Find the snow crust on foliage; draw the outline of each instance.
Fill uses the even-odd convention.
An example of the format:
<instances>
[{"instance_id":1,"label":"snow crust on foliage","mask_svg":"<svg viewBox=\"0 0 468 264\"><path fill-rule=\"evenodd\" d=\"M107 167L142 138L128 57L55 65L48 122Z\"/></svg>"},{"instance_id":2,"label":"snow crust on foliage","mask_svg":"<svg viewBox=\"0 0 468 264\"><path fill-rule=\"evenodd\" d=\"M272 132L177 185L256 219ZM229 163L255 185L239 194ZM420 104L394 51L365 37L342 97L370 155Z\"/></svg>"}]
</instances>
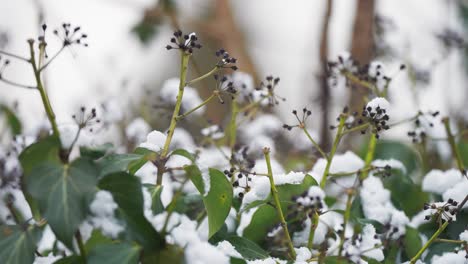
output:
<instances>
[{"instance_id":1,"label":"snow crust on foliage","mask_svg":"<svg viewBox=\"0 0 468 264\"><path fill-rule=\"evenodd\" d=\"M451 169L446 171L442 171L437 169L433 169L424 177L422 184L422 188L424 191L431 192L439 194L442 194L463 180L463 177L460 171L455 169Z\"/></svg>"},{"instance_id":2,"label":"snow crust on foliage","mask_svg":"<svg viewBox=\"0 0 468 264\"><path fill-rule=\"evenodd\" d=\"M409 224L409 220L405 213L396 209L392 203L390 191L384 188L381 179L371 175L363 181L363 185L360 191L360 197L361 199L363 212L366 218L378 221L383 224L389 224L393 227L399 229L391 236L397 238L405 233L407 224Z\"/></svg>"},{"instance_id":3,"label":"snow crust on foliage","mask_svg":"<svg viewBox=\"0 0 468 264\"><path fill-rule=\"evenodd\" d=\"M214 263L230 263L229 253L223 251L227 248L213 246L202 238L200 233L197 230L197 222L190 219L185 215L174 212L170 217L167 227L168 234L166 236L166 240L168 243L177 245L185 249L184 251L186 262L191 264ZM157 215L151 215L145 213L150 222L157 231L161 231L168 215L167 211Z\"/></svg>"},{"instance_id":4,"label":"snow crust on foliage","mask_svg":"<svg viewBox=\"0 0 468 264\"><path fill-rule=\"evenodd\" d=\"M224 137L224 133L220 127L221 126L216 125L212 125L202 129L200 132L203 136L210 137L215 140L216 140L220 139Z\"/></svg>"},{"instance_id":5,"label":"snow crust on foliage","mask_svg":"<svg viewBox=\"0 0 468 264\"><path fill-rule=\"evenodd\" d=\"M464 179L451 188L444 192L442 196L444 200L452 199L458 202L461 203L467 194L468 186L468 180ZM468 203L464 203L466 204L463 207L463 209L468 208Z\"/></svg>"},{"instance_id":6,"label":"snow crust on foliage","mask_svg":"<svg viewBox=\"0 0 468 264\"><path fill-rule=\"evenodd\" d=\"M180 78L172 78L165 81L162 86L160 93L161 99L171 104L175 105L177 99L177 95L179 90L179 86ZM187 86L185 86L183 95L182 100L182 106L181 106L184 111L188 111L194 108L199 105L203 102L195 88ZM204 106L194 111L192 115L199 115L203 114L205 110L205 106Z\"/></svg>"},{"instance_id":7,"label":"snow crust on foliage","mask_svg":"<svg viewBox=\"0 0 468 264\"><path fill-rule=\"evenodd\" d=\"M148 149L149 150L156 152L158 152L162 150L164 146L167 136L163 133L159 131L155 130L153 130L147 135L146 140L146 141L140 144L139 147Z\"/></svg>"},{"instance_id":8,"label":"snow crust on foliage","mask_svg":"<svg viewBox=\"0 0 468 264\"><path fill-rule=\"evenodd\" d=\"M436 264L450 263L451 264L467 264L466 260L465 255L466 257L466 253L463 249L457 252L459 253L449 252L444 253L441 255L436 255L432 257L431 262L431 263Z\"/></svg>"},{"instance_id":9,"label":"snow crust on foliage","mask_svg":"<svg viewBox=\"0 0 468 264\"><path fill-rule=\"evenodd\" d=\"M285 260L283 260L276 258L271 257L263 259L251 260L247 261L248 264L285 264L289 263Z\"/></svg>"},{"instance_id":10,"label":"snow crust on foliage","mask_svg":"<svg viewBox=\"0 0 468 264\"><path fill-rule=\"evenodd\" d=\"M463 231L465 232L460 233L459 237L460 239L461 240L467 242L468 242L468 230Z\"/></svg>"},{"instance_id":11,"label":"snow crust on foliage","mask_svg":"<svg viewBox=\"0 0 468 264\"><path fill-rule=\"evenodd\" d=\"M356 171L362 168L365 164L363 160L351 151L348 151L343 154L336 154L332 160L329 172L332 173L346 173ZM332 196L338 195L343 192L344 189L352 187L355 182L356 175L354 175L336 178L335 183L331 182L327 185L326 190L327 195ZM323 176L327 162L327 160L320 158L315 164L312 169L311 174L317 182L320 182Z\"/></svg>"},{"instance_id":12,"label":"snow crust on foliage","mask_svg":"<svg viewBox=\"0 0 468 264\"><path fill-rule=\"evenodd\" d=\"M254 176L251 181L250 186L251 187L250 191L246 193L242 201L243 208L252 202L259 200L265 200L269 195L271 191L271 187L269 179L267 176ZM274 181L276 186L287 184L299 184L303 182L305 174L301 172L290 172L287 174L273 174Z\"/></svg>"},{"instance_id":13,"label":"snow crust on foliage","mask_svg":"<svg viewBox=\"0 0 468 264\"><path fill-rule=\"evenodd\" d=\"M231 257L240 258L242 258L242 256L229 241L224 240L224 241L219 242L216 247L217 247L217 249L223 252L227 255Z\"/></svg>"},{"instance_id":14,"label":"snow crust on foliage","mask_svg":"<svg viewBox=\"0 0 468 264\"><path fill-rule=\"evenodd\" d=\"M265 159L259 159L255 161L255 165L252 170L254 172L266 174L268 171L268 170ZM276 159L272 158L271 158L270 162L273 174L272 175L285 173L284 169L282 166Z\"/></svg>"},{"instance_id":15,"label":"snow crust on foliage","mask_svg":"<svg viewBox=\"0 0 468 264\"><path fill-rule=\"evenodd\" d=\"M95 195L94 199L90 205L90 210L93 216L89 217L88 221L95 227L100 229L104 235L116 238L120 232L124 231L124 228L118 221L114 216L114 210L118 208L118 205L114 202L112 194L110 192L103 190L99 190Z\"/></svg>"},{"instance_id":16,"label":"snow crust on foliage","mask_svg":"<svg viewBox=\"0 0 468 264\"><path fill-rule=\"evenodd\" d=\"M366 108L370 107L375 110L378 107L380 107L380 109L383 109L388 111L390 107L390 103L384 98L382 97L378 97L373 99L366 104Z\"/></svg>"},{"instance_id":17,"label":"snow crust on foliage","mask_svg":"<svg viewBox=\"0 0 468 264\"><path fill-rule=\"evenodd\" d=\"M230 152L229 148L223 147L219 149L213 147L208 149L201 151L198 157L198 166L201 172L204 185L204 190L203 195L205 196L209 193L211 186L211 182L209 172L209 168L223 168L229 166L229 162L223 155L223 153L229 156Z\"/></svg>"},{"instance_id":18,"label":"snow crust on foliage","mask_svg":"<svg viewBox=\"0 0 468 264\"><path fill-rule=\"evenodd\" d=\"M58 128L60 132L60 139L62 146L63 147L67 149L70 148L73 142L74 141L79 129L77 124L73 123L69 124L65 124L58 126Z\"/></svg>"},{"instance_id":19,"label":"snow crust on foliage","mask_svg":"<svg viewBox=\"0 0 468 264\"><path fill-rule=\"evenodd\" d=\"M10 212L5 204L5 200L9 198L6 197L10 195L13 202L13 205L25 219L29 219L33 217L32 216L31 210L24 196L23 192L19 189L8 187L4 187L0 193L0 217L3 222L11 224L15 224L14 220L10 214Z\"/></svg>"},{"instance_id":20,"label":"snow crust on foliage","mask_svg":"<svg viewBox=\"0 0 468 264\"><path fill-rule=\"evenodd\" d=\"M143 142L145 139L147 134L151 131L151 127L150 126L143 118L139 117L134 119L129 123L125 129L125 134L127 138L138 144L139 143Z\"/></svg>"},{"instance_id":21,"label":"snow crust on foliage","mask_svg":"<svg viewBox=\"0 0 468 264\"><path fill-rule=\"evenodd\" d=\"M255 213L258 209L260 207L257 207L250 209L243 213L242 213L239 224L236 231L237 235L241 236L243 235L243 231L248 227Z\"/></svg>"},{"instance_id":22,"label":"snow crust on foliage","mask_svg":"<svg viewBox=\"0 0 468 264\"><path fill-rule=\"evenodd\" d=\"M296 258L295 263L298 264L307 263L307 260L311 258L312 256L312 254L310 250L306 247L299 247L301 248L296 248L294 249L296 253Z\"/></svg>"},{"instance_id":23,"label":"snow crust on foliage","mask_svg":"<svg viewBox=\"0 0 468 264\"><path fill-rule=\"evenodd\" d=\"M384 261L384 255L382 247L375 248L375 245L381 245L382 241L378 238L375 238L376 233L375 229L373 225L368 224L364 226L360 238L353 241L349 239L344 242L343 247L345 254L350 256L350 260L356 263L368 263L360 258L363 256L374 259L378 261Z\"/></svg>"},{"instance_id":24,"label":"snow crust on foliage","mask_svg":"<svg viewBox=\"0 0 468 264\"><path fill-rule=\"evenodd\" d=\"M315 231L314 239L313 244L317 245L324 242L329 229L332 229L336 231L344 229L342 228L343 222L343 215L333 211L330 211L320 216L318 225ZM305 221L304 230L294 233L293 238L293 242L295 246L303 246L307 245L310 232L311 222L310 217ZM352 237L352 228L347 227L345 237ZM325 206L325 210L327 210Z\"/></svg>"}]
</instances>

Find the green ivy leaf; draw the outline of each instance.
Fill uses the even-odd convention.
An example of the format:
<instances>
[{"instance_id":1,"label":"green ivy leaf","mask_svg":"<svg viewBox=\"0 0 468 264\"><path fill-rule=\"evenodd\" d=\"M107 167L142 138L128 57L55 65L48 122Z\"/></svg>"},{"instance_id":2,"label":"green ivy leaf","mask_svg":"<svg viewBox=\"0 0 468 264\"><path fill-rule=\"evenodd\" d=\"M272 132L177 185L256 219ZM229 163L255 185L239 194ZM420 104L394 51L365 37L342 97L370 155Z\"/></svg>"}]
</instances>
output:
<instances>
[{"instance_id":1,"label":"green ivy leaf","mask_svg":"<svg viewBox=\"0 0 468 264\"><path fill-rule=\"evenodd\" d=\"M202 194L203 198L203 202L207 211L209 227L209 237L215 234L223 225L225 220L229 214L231 208L233 195L232 185L231 184L223 173L215 169L209 168L210 184L210 188L208 194L203 196L205 187L201 173L197 166L191 165L184 168L189 178L191 179L198 191Z\"/></svg>"},{"instance_id":2,"label":"green ivy leaf","mask_svg":"<svg viewBox=\"0 0 468 264\"><path fill-rule=\"evenodd\" d=\"M99 160L98 163L100 170L99 175L99 179L109 174L120 172L124 172L128 171L129 165L133 162L140 161L144 156L140 154L112 154L107 156L106 156Z\"/></svg>"},{"instance_id":3,"label":"green ivy leaf","mask_svg":"<svg viewBox=\"0 0 468 264\"><path fill-rule=\"evenodd\" d=\"M15 264L33 263L35 256L36 245L40 239L41 231L38 227L34 226L28 226L24 231L24 227L16 225L6 225L0 227L0 259L2 263Z\"/></svg>"},{"instance_id":4,"label":"green ivy leaf","mask_svg":"<svg viewBox=\"0 0 468 264\"><path fill-rule=\"evenodd\" d=\"M387 140L379 140L376 146L375 152L374 159L395 159L401 161L405 166L407 170L408 174L410 174L420 167L420 159L417 153L409 146L400 142Z\"/></svg>"},{"instance_id":5,"label":"green ivy leaf","mask_svg":"<svg viewBox=\"0 0 468 264\"><path fill-rule=\"evenodd\" d=\"M152 209L153 214L156 215L163 212L165 208L164 207L161 200L161 196L163 188L163 186L158 186L151 184L145 184L143 185L147 188L151 195L152 205L151 207Z\"/></svg>"},{"instance_id":6,"label":"green ivy leaf","mask_svg":"<svg viewBox=\"0 0 468 264\"><path fill-rule=\"evenodd\" d=\"M383 180L384 187L390 190L391 194L391 198L394 205L398 208L404 211L408 217L412 217L423 209L423 204L429 200L428 194L422 191L421 186L414 184L410 178L408 174L405 175L400 172L394 172L391 176L384 179Z\"/></svg>"},{"instance_id":7,"label":"green ivy leaf","mask_svg":"<svg viewBox=\"0 0 468 264\"><path fill-rule=\"evenodd\" d=\"M39 202L39 207L58 239L62 241L68 248L73 248L73 236L78 227L86 217L88 207L88 203L92 200L96 188L97 176L97 170L92 161L85 159L78 159L68 165L59 165L54 163L46 162L39 166L32 172L28 175L25 175L25 181L27 189L33 198Z\"/></svg>"},{"instance_id":8,"label":"green ivy leaf","mask_svg":"<svg viewBox=\"0 0 468 264\"><path fill-rule=\"evenodd\" d=\"M242 256L244 258L248 260L261 259L267 258L269 257L268 253L264 250L258 245L250 240L246 238L237 236L232 236L226 239L226 240L230 242L235 248L237 252L239 252Z\"/></svg>"},{"instance_id":9,"label":"green ivy leaf","mask_svg":"<svg viewBox=\"0 0 468 264\"><path fill-rule=\"evenodd\" d=\"M184 149L177 149L173 151L172 151L170 155L175 155L182 156L188 159L192 162L195 162L196 158L194 154L191 153Z\"/></svg>"},{"instance_id":10,"label":"green ivy leaf","mask_svg":"<svg viewBox=\"0 0 468 264\"><path fill-rule=\"evenodd\" d=\"M91 250L87 258L87 264L99 264L103 263L112 264L134 264L138 263L141 249L140 246L127 243L120 243L116 244L108 244L98 245Z\"/></svg>"},{"instance_id":11,"label":"green ivy leaf","mask_svg":"<svg viewBox=\"0 0 468 264\"><path fill-rule=\"evenodd\" d=\"M408 257L410 258L414 257L421 248L422 247L422 243L421 239L419 235L419 231L416 229L409 226L406 226L406 233L404 239L404 245L405 251Z\"/></svg>"},{"instance_id":12,"label":"green ivy leaf","mask_svg":"<svg viewBox=\"0 0 468 264\"><path fill-rule=\"evenodd\" d=\"M81 264L85 263L85 262L82 256L71 255L58 260L53 263L56 264Z\"/></svg>"},{"instance_id":13,"label":"green ivy leaf","mask_svg":"<svg viewBox=\"0 0 468 264\"><path fill-rule=\"evenodd\" d=\"M124 219L127 224L126 228L129 239L137 242L145 248L145 250L149 251L161 248L164 244L164 240L161 236L146 219L144 215L144 202L141 188L142 188L141 184L138 178L131 175L125 172L116 172L118 173L109 174L100 180L98 185L100 189L108 191L112 193L114 201L118 204L118 214Z\"/></svg>"},{"instance_id":14,"label":"green ivy leaf","mask_svg":"<svg viewBox=\"0 0 468 264\"><path fill-rule=\"evenodd\" d=\"M3 104L0 104L0 112L2 112L5 114L7 122L13 135L17 135L21 134L22 130L22 125L20 120L12 110L7 106Z\"/></svg>"},{"instance_id":15,"label":"green ivy leaf","mask_svg":"<svg viewBox=\"0 0 468 264\"><path fill-rule=\"evenodd\" d=\"M128 166L130 174L134 174L144 165L149 161L155 159L157 154L154 152L145 148L136 148L134 152L134 154L136 154L141 155L141 159L134 161L131 162Z\"/></svg>"},{"instance_id":16,"label":"green ivy leaf","mask_svg":"<svg viewBox=\"0 0 468 264\"><path fill-rule=\"evenodd\" d=\"M52 162L57 164L61 164L59 157L60 142L56 136L50 136L46 138L29 146L20 154L19 159L22 166L23 171L26 175L30 173L37 166L45 162Z\"/></svg>"},{"instance_id":17,"label":"green ivy leaf","mask_svg":"<svg viewBox=\"0 0 468 264\"><path fill-rule=\"evenodd\" d=\"M107 143L102 145L93 147L87 147L81 146L80 149L80 153L81 157L86 157L91 159L96 160L103 157L104 156L113 148L113 144L109 143Z\"/></svg>"},{"instance_id":18,"label":"green ivy leaf","mask_svg":"<svg viewBox=\"0 0 468 264\"><path fill-rule=\"evenodd\" d=\"M91 234L90 238L86 241L85 245L85 249L87 252L89 251L96 246L102 244L109 244L113 243L113 240L103 235L101 231L97 229L94 229Z\"/></svg>"}]
</instances>

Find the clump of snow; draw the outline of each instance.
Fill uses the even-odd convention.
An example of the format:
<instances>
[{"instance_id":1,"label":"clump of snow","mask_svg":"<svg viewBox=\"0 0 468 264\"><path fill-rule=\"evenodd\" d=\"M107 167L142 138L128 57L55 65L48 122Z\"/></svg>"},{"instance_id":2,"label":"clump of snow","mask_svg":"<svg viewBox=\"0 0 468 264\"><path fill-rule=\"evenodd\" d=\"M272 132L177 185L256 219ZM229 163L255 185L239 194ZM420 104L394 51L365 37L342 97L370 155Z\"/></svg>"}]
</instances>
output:
<instances>
[{"instance_id":1,"label":"clump of snow","mask_svg":"<svg viewBox=\"0 0 468 264\"><path fill-rule=\"evenodd\" d=\"M301 263L307 263L307 260L311 258L312 256L312 254L310 250L306 247L302 247L300 248L296 248L294 249L296 253L296 260L295 260L297 264Z\"/></svg>"},{"instance_id":2,"label":"clump of snow","mask_svg":"<svg viewBox=\"0 0 468 264\"><path fill-rule=\"evenodd\" d=\"M393 229L392 236L393 239L397 239L404 235L406 232L406 225L410 224L409 223L409 220L405 213L401 211L395 210L394 209L391 216L390 225Z\"/></svg>"},{"instance_id":3,"label":"clump of snow","mask_svg":"<svg viewBox=\"0 0 468 264\"><path fill-rule=\"evenodd\" d=\"M190 152L194 152L196 148L196 145L191 134L184 129L182 128L176 128L174 131L173 137L171 143L171 148L174 149L182 148Z\"/></svg>"},{"instance_id":4,"label":"clump of snow","mask_svg":"<svg viewBox=\"0 0 468 264\"><path fill-rule=\"evenodd\" d=\"M237 235L241 236L243 235L243 231L248 227L255 213L258 209L258 207L255 207L242 213L239 224L236 231Z\"/></svg>"},{"instance_id":5,"label":"clump of snow","mask_svg":"<svg viewBox=\"0 0 468 264\"><path fill-rule=\"evenodd\" d=\"M468 188L468 180L464 179L451 188L444 192L442 196L444 200L447 200L452 199L460 203L466 197ZM465 203L463 207L464 208L468 208L468 203Z\"/></svg>"},{"instance_id":6,"label":"clump of snow","mask_svg":"<svg viewBox=\"0 0 468 264\"><path fill-rule=\"evenodd\" d=\"M274 174L273 176L275 184L275 185L294 184L299 184L303 182L305 175L304 173L300 172L296 172L292 171L287 174Z\"/></svg>"},{"instance_id":7,"label":"clump of snow","mask_svg":"<svg viewBox=\"0 0 468 264\"><path fill-rule=\"evenodd\" d=\"M468 243L468 230L463 231L465 232L460 233L459 238L461 238L459 239Z\"/></svg>"},{"instance_id":8,"label":"clump of snow","mask_svg":"<svg viewBox=\"0 0 468 264\"><path fill-rule=\"evenodd\" d=\"M231 76L232 81L235 88L237 89L238 93L237 98L238 102L242 104L243 103L248 101L252 92L253 92L255 88L254 83L253 77L249 74L244 72L239 71L235 71Z\"/></svg>"},{"instance_id":9,"label":"clump of snow","mask_svg":"<svg viewBox=\"0 0 468 264\"><path fill-rule=\"evenodd\" d=\"M434 169L429 172L424 178L422 184L422 188L424 191L431 192L439 194L443 194L445 192L449 189L455 186L464 179L460 171L455 169L451 169L445 172L440 170Z\"/></svg>"},{"instance_id":10,"label":"clump of snow","mask_svg":"<svg viewBox=\"0 0 468 264\"><path fill-rule=\"evenodd\" d=\"M139 117L133 120L129 123L125 129L125 131L126 137L136 143L140 143L144 141L147 134L151 131L151 127L150 126L143 118Z\"/></svg>"},{"instance_id":11,"label":"clump of snow","mask_svg":"<svg viewBox=\"0 0 468 264\"><path fill-rule=\"evenodd\" d=\"M314 237L313 244L317 245L323 243L328 232L330 228L331 229L336 231L343 230L342 226L344 222L343 219L343 215L334 211L330 211L321 215L319 219L319 223L316 228ZM295 246L303 246L307 245L310 232L311 224L311 220L309 217L304 223L304 229L301 231L293 233L293 242ZM347 227L345 237L352 237L352 228L351 226Z\"/></svg>"},{"instance_id":12,"label":"clump of snow","mask_svg":"<svg viewBox=\"0 0 468 264\"><path fill-rule=\"evenodd\" d=\"M242 258L242 256L235 248L230 242L225 240L218 243L216 247L227 255L231 257L240 258Z\"/></svg>"},{"instance_id":13,"label":"clump of snow","mask_svg":"<svg viewBox=\"0 0 468 264\"><path fill-rule=\"evenodd\" d=\"M179 84L180 80L177 78L172 78L165 81L160 91L160 96L162 100L171 104L175 105L177 100L177 96L179 89ZM182 99L182 103L181 107L183 111L182 112L188 111L196 107L202 103L202 99L200 98L196 89L188 86L184 87L184 93ZM205 110L205 105L192 113L194 115L199 115L203 114Z\"/></svg>"},{"instance_id":14,"label":"clump of snow","mask_svg":"<svg viewBox=\"0 0 468 264\"><path fill-rule=\"evenodd\" d=\"M148 149L149 150L156 152L158 152L162 150L164 146L167 136L163 133L159 131L155 130L154 130L148 134L146 138L146 141L140 144L139 147Z\"/></svg>"},{"instance_id":15,"label":"clump of snow","mask_svg":"<svg viewBox=\"0 0 468 264\"><path fill-rule=\"evenodd\" d=\"M390 107L390 103L384 98L382 97L378 97L373 99L366 104L366 109L370 108L369 107L373 110L380 108L380 109L388 111Z\"/></svg>"},{"instance_id":16,"label":"clump of snow","mask_svg":"<svg viewBox=\"0 0 468 264\"><path fill-rule=\"evenodd\" d=\"M62 146L63 147L67 149L70 148L73 143L74 142L77 135L79 129L77 124L73 123L71 124L66 124L58 126L58 128L60 132L60 139Z\"/></svg>"},{"instance_id":17,"label":"clump of snow","mask_svg":"<svg viewBox=\"0 0 468 264\"><path fill-rule=\"evenodd\" d=\"M90 210L93 215L88 220L93 226L100 229L104 235L116 238L120 232L124 231L124 228L118 221L114 216L114 210L118 208L118 205L114 201L111 193L107 191L101 190L95 194L94 200L90 203Z\"/></svg>"},{"instance_id":18,"label":"clump of snow","mask_svg":"<svg viewBox=\"0 0 468 264\"><path fill-rule=\"evenodd\" d=\"M441 255L436 255L432 257L431 262L432 263L441 263L460 264L466 264L466 252L463 250L461 250L456 253L452 252L448 252L444 253Z\"/></svg>"},{"instance_id":19,"label":"clump of snow","mask_svg":"<svg viewBox=\"0 0 468 264\"><path fill-rule=\"evenodd\" d=\"M276 258L271 257L263 259L251 260L247 261L248 264L285 264L289 263L285 260L283 260Z\"/></svg>"},{"instance_id":20,"label":"clump of snow","mask_svg":"<svg viewBox=\"0 0 468 264\"><path fill-rule=\"evenodd\" d=\"M383 251L381 246L376 247L376 245L381 245L382 243L380 239L376 238L376 234L374 226L368 224L363 227L362 235L361 233L356 240L346 240L343 245L344 253L349 256L351 260L356 263L360 263L361 259L361 256L372 258L378 261L384 261L384 256Z\"/></svg>"},{"instance_id":21,"label":"clump of snow","mask_svg":"<svg viewBox=\"0 0 468 264\"><path fill-rule=\"evenodd\" d=\"M220 139L224 137L224 133L222 129L219 125L211 125L211 126L204 128L201 130L201 134L206 137L209 137L215 140L216 140Z\"/></svg>"}]
</instances>

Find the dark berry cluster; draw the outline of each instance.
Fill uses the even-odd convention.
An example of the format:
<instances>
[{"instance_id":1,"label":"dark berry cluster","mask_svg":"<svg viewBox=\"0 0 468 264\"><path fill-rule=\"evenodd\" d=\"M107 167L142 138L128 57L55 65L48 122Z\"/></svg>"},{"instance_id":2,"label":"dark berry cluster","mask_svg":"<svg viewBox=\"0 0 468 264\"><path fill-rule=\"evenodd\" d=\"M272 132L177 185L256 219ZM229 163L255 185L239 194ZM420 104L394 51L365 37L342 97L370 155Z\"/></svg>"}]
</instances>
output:
<instances>
[{"instance_id":1,"label":"dark berry cluster","mask_svg":"<svg viewBox=\"0 0 468 264\"><path fill-rule=\"evenodd\" d=\"M222 95L225 94L231 97L233 100L238 90L234 87L234 83L226 76L218 76L220 75L216 74L215 73L214 78L216 81L216 86L217 96L221 104L224 104L224 99L223 101Z\"/></svg>"},{"instance_id":2,"label":"dark berry cluster","mask_svg":"<svg viewBox=\"0 0 468 264\"><path fill-rule=\"evenodd\" d=\"M305 123L308 117L312 114L311 110L307 109L308 108L303 108L301 117L299 117L298 112L297 110L293 110L292 113L294 115L298 122L298 124L294 125L289 125L285 124L284 123L283 128L289 130L290 132L293 128L297 127L302 129L305 128Z\"/></svg>"},{"instance_id":3,"label":"dark berry cluster","mask_svg":"<svg viewBox=\"0 0 468 264\"><path fill-rule=\"evenodd\" d=\"M266 92L262 94L262 97L267 98L268 98L268 102L269 106L271 106L278 105L280 100L282 101L286 101L286 99L277 95L275 92L275 88L276 88L280 81L280 77L267 76L265 80L261 82L259 87L256 88L257 91L262 91Z\"/></svg>"},{"instance_id":4,"label":"dark berry cluster","mask_svg":"<svg viewBox=\"0 0 468 264\"><path fill-rule=\"evenodd\" d=\"M240 146L236 145L230 159L231 166L229 170L225 170L224 172L227 177L230 178L234 188L235 187L243 189L242 191L238 193L239 198L242 199L245 193L249 191L250 189L249 185L252 180L252 176L256 175L256 173L251 171L255 165L255 160L248 155L248 150L249 150L247 146Z\"/></svg>"},{"instance_id":5,"label":"dark berry cluster","mask_svg":"<svg viewBox=\"0 0 468 264\"><path fill-rule=\"evenodd\" d=\"M96 108L92 108L87 114L86 107L82 106L80 109L79 113L77 114L72 115L72 117L77 125L78 125L79 129L88 128L91 133L94 129L94 125L100 124L101 120L97 118Z\"/></svg>"},{"instance_id":6,"label":"dark berry cluster","mask_svg":"<svg viewBox=\"0 0 468 264\"><path fill-rule=\"evenodd\" d=\"M446 222L446 221L450 222L454 220L458 211L458 202L450 198L446 201L448 202L434 203L430 204L426 203L424 205L424 210L430 211L429 212L429 214L425 216L425 220L435 219L436 223L442 224Z\"/></svg>"},{"instance_id":7,"label":"dark berry cluster","mask_svg":"<svg viewBox=\"0 0 468 264\"><path fill-rule=\"evenodd\" d=\"M434 118L436 117L440 114L439 111L433 111L435 112L430 112L426 114L419 112L414 120L415 129L410 131L406 134L410 137L413 143L418 143L423 142L427 135L425 130L423 124L427 125L430 128L434 127L434 123L428 118L430 117Z\"/></svg>"},{"instance_id":8,"label":"dark berry cluster","mask_svg":"<svg viewBox=\"0 0 468 264\"><path fill-rule=\"evenodd\" d=\"M215 53L218 58L219 56L220 60L217 62L216 67L221 68L229 68L233 70L237 70L239 68L235 65L238 59L231 57L227 51L223 49L220 49Z\"/></svg>"},{"instance_id":9,"label":"dark berry cluster","mask_svg":"<svg viewBox=\"0 0 468 264\"><path fill-rule=\"evenodd\" d=\"M466 42L461 34L451 29L446 28L441 32L437 34L436 35L437 38L447 49L452 48L460 49L468 47L468 43Z\"/></svg>"},{"instance_id":10,"label":"dark berry cluster","mask_svg":"<svg viewBox=\"0 0 468 264\"><path fill-rule=\"evenodd\" d=\"M56 29L52 32L62 41L62 44L64 47L76 44L77 45L82 45L86 47L89 45L84 41L87 39L87 34L83 33L82 34L81 27L77 26L78 27L72 27L70 23L63 23L61 28L60 29ZM44 41L45 36L45 32L47 28L48 27L44 24L42 27L44 31L44 35L42 41Z\"/></svg>"},{"instance_id":11,"label":"dark berry cluster","mask_svg":"<svg viewBox=\"0 0 468 264\"><path fill-rule=\"evenodd\" d=\"M373 166L372 171L374 176L388 177L392 175L392 168L389 164L386 165L382 167L377 166Z\"/></svg>"},{"instance_id":12,"label":"dark berry cluster","mask_svg":"<svg viewBox=\"0 0 468 264\"><path fill-rule=\"evenodd\" d=\"M251 190L249 185L252 180L252 177L247 173L235 170L237 169L233 167L229 169L231 170L224 170L224 174L230 179L231 179L232 185L235 188L240 188L244 190L238 193L238 197L241 199L243 198L245 193Z\"/></svg>"},{"instance_id":13,"label":"dark berry cluster","mask_svg":"<svg viewBox=\"0 0 468 264\"><path fill-rule=\"evenodd\" d=\"M363 108L361 115L361 116L369 122L372 127L372 132L375 133L377 138L379 138L379 134L378 133L383 130L387 130L391 127L387 124L390 118L386 112L386 109L382 108L379 105L374 108L368 105Z\"/></svg>"},{"instance_id":14,"label":"dark berry cluster","mask_svg":"<svg viewBox=\"0 0 468 264\"><path fill-rule=\"evenodd\" d=\"M194 49L199 49L203 46L197 42L199 38L194 34L196 33L187 34L183 34L181 30L180 30L173 32L173 36L170 40L171 44L166 46L166 49L169 50L174 49L178 49L182 51L187 53L192 54Z\"/></svg>"}]
</instances>

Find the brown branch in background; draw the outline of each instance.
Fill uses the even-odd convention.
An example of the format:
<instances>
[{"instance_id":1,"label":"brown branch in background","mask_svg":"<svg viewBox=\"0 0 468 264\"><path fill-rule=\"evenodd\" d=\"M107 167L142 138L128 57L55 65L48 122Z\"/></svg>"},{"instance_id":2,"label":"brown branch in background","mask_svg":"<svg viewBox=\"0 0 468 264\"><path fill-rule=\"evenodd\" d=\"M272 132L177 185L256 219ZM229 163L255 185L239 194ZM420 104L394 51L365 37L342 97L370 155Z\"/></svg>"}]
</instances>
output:
<instances>
[{"instance_id":1,"label":"brown branch in background","mask_svg":"<svg viewBox=\"0 0 468 264\"><path fill-rule=\"evenodd\" d=\"M333 0L328 0L324 17L324 21L322 26L320 48L320 59L321 71L319 75L320 81L320 104L322 117L321 118L320 142L320 146L324 149L328 149L330 144L329 125L329 117L330 95L330 88L328 84L328 71L327 67L328 55L328 33L331 15Z\"/></svg>"},{"instance_id":2,"label":"brown branch in background","mask_svg":"<svg viewBox=\"0 0 468 264\"><path fill-rule=\"evenodd\" d=\"M234 57L238 59L237 65L241 71L246 72L252 75L256 83L260 81L255 67L245 45L245 40L242 33L239 29L233 16L231 7L228 0L216 0L214 6L214 17L208 21L198 22L193 23L198 30L198 31L207 36L210 37L218 43Z\"/></svg>"},{"instance_id":3,"label":"brown branch in background","mask_svg":"<svg viewBox=\"0 0 468 264\"><path fill-rule=\"evenodd\" d=\"M372 60L374 53L373 28L374 20L374 14L375 0L359 0L357 3L357 7L352 37L352 41L351 54L353 58L361 64L367 64ZM348 104L354 108L360 108L361 102L364 95L362 91L357 89L352 89Z\"/></svg>"}]
</instances>

